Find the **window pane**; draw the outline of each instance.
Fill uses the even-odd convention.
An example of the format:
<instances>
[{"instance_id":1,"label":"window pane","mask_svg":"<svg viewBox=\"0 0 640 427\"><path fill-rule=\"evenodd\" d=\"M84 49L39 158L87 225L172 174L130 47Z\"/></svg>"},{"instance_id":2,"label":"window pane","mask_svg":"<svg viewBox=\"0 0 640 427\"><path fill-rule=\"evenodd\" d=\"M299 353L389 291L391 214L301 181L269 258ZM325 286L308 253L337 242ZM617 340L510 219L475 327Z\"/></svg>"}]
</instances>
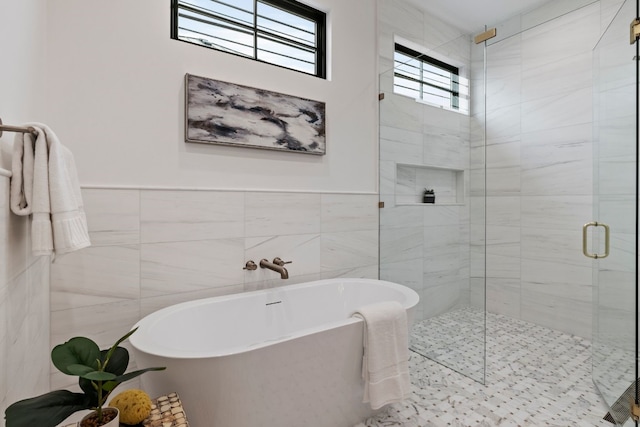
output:
<instances>
[{"instance_id":1,"label":"window pane","mask_svg":"<svg viewBox=\"0 0 640 427\"><path fill-rule=\"evenodd\" d=\"M193 6L204 11L242 23L249 25L253 25L253 0L235 0L232 2L228 2L213 0L184 0L180 2L183 4Z\"/></svg>"},{"instance_id":2,"label":"window pane","mask_svg":"<svg viewBox=\"0 0 640 427\"><path fill-rule=\"evenodd\" d=\"M189 11L180 11L181 18L178 35L179 38L188 41L246 56L253 56L253 35L244 28L218 19L204 17Z\"/></svg>"},{"instance_id":3,"label":"window pane","mask_svg":"<svg viewBox=\"0 0 640 427\"><path fill-rule=\"evenodd\" d=\"M468 80L459 83L459 77L457 73L457 68L419 53L400 45L396 44L396 49L394 55L394 92L402 95L411 96L429 103L449 109L459 110L461 105L465 107L464 111L468 111ZM460 102L459 91L464 94L465 102Z\"/></svg>"},{"instance_id":4,"label":"window pane","mask_svg":"<svg viewBox=\"0 0 640 427\"><path fill-rule=\"evenodd\" d=\"M258 59L274 64L313 74L315 73L315 54L311 52L297 48L266 38L258 36Z\"/></svg>"},{"instance_id":5,"label":"window pane","mask_svg":"<svg viewBox=\"0 0 640 427\"><path fill-rule=\"evenodd\" d=\"M258 3L258 22L257 20L258 29L270 32L283 37L293 40L311 47L315 46L316 36L316 23L310 20L287 12L272 6L261 3Z\"/></svg>"}]
</instances>

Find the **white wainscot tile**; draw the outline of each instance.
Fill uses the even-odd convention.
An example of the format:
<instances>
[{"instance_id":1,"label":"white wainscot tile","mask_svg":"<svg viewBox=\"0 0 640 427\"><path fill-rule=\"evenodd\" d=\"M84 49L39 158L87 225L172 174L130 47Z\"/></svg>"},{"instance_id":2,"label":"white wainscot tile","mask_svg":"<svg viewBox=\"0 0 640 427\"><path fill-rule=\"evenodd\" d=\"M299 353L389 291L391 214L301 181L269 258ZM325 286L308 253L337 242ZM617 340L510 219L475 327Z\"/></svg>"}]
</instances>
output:
<instances>
[{"instance_id":1,"label":"white wainscot tile","mask_svg":"<svg viewBox=\"0 0 640 427\"><path fill-rule=\"evenodd\" d=\"M485 150L486 160L486 165L488 169L494 168L515 167L513 166L519 167L521 164L521 142L519 137L508 137L500 138L488 139Z\"/></svg>"},{"instance_id":2,"label":"white wainscot tile","mask_svg":"<svg viewBox=\"0 0 640 427\"><path fill-rule=\"evenodd\" d=\"M523 58L523 65L534 68L547 63L553 63L567 57L567 52L579 53L585 51L590 51L597 42L600 35L600 7L598 2L569 13L564 2L549 3L550 7L540 8L524 15L522 17L524 29L532 25L534 27L522 33L522 50L527 53ZM559 8L556 12L549 8L555 5ZM544 13L549 14L545 17L541 17ZM545 22L541 25L536 25L540 22Z\"/></svg>"},{"instance_id":3,"label":"white wainscot tile","mask_svg":"<svg viewBox=\"0 0 640 427\"><path fill-rule=\"evenodd\" d=\"M600 270L623 271L631 272L635 271L635 233L618 233L614 231L610 235L610 255L606 258L598 260ZM604 237L602 236L598 239L593 239L590 245L590 252L604 253Z\"/></svg>"},{"instance_id":4,"label":"white wainscot tile","mask_svg":"<svg viewBox=\"0 0 640 427\"><path fill-rule=\"evenodd\" d=\"M378 14L380 21L380 28L381 32L391 39L395 33L406 39L418 41L424 39L423 14L405 1L395 0L388 1L378 2ZM380 56L385 56L391 58L393 57L393 51L388 52L380 52Z\"/></svg>"},{"instance_id":5,"label":"white wainscot tile","mask_svg":"<svg viewBox=\"0 0 640 427\"><path fill-rule=\"evenodd\" d=\"M486 227L486 248L487 254L511 257L518 257L520 254L520 227L502 226L496 226L492 225Z\"/></svg>"},{"instance_id":6,"label":"white wainscot tile","mask_svg":"<svg viewBox=\"0 0 640 427\"><path fill-rule=\"evenodd\" d=\"M514 106L500 107L496 107L492 109L488 107L486 117L486 124L484 128L487 139L509 138L513 138L520 134L521 130L521 108L515 108Z\"/></svg>"},{"instance_id":7,"label":"white wainscot tile","mask_svg":"<svg viewBox=\"0 0 640 427\"><path fill-rule=\"evenodd\" d=\"M211 288L189 292L175 293L155 297L143 298L140 301L141 317L144 317L154 312L166 307L185 302L214 297L240 293L244 290L243 285L240 284L231 286Z\"/></svg>"},{"instance_id":8,"label":"white wainscot tile","mask_svg":"<svg viewBox=\"0 0 640 427\"><path fill-rule=\"evenodd\" d=\"M451 269L447 271L434 272L426 271L423 275L423 288L432 288L456 282L460 284L464 281L464 288L468 290L468 279L462 277L463 271L465 269ZM427 261L424 262L427 264Z\"/></svg>"},{"instance_id":9,"label":"white wainscot tile","mask_svg":"<svg viewBox=\"0 0 640 427\"><path fill-rule=\"evenodd\" d=\"M569 265L584 266L591 266L591 260L583 255L581 250L582 246L582 228L581 224L577 224L573 229L561 230L554 230L550 231L544 228L522 228L521 241L521 254L523 259L559 262Z\"/></svg>"},{"instance_id":10,"label":"white wainscot tile","mask_svg":"<svg viewBox=\"0 0 640 427\"><path fill-rule=\"evenodd\" d=\"M249 192L245 194L245 236L249 237L297 234L312 234L320 232L321 204L321 194Z\"/></svg>"},{"instance_id":11,"label":"white wainscot tile","mask_svg":"<svg viewBox=\"0 0 640 427\"><path fill-rule=\"evenodd\" d=\"M512 196L520 194L521 190L521 168L518 166L512 166L508 167L494 167L486 169L486 194L490 196ZM476 193L481 195L481 192Z\"/></svg>"},{"instance_id":12,"label":"white wainscot tile","mask_svg":"<svg viewBox=\"0 0 640 427\"><path fill-rule=\"evenodd\" d=\"M486 254L486 273L487 277L496 278L520 279L521 269L521 259L517 256L509 256L490 254ZM476 273L481 272L482 266L479 266ZM472 254L472 262L474 261L473 252Z\"/></svg>"},{"instance_id":13,"label":"white wainscot tile","mask_svg":"<svg viewBox=\"0 0 640 427\"><path fill-rule=\"evenodd\" d=\"M139 300L133 301L124 301L88 307L77 308L53 312L51 316L51 347L63 343L76 336L85 336L96 342L101 349L109 348L118 339L130 330L140 318ZM56 368L52 366L51 387L54 389L67 386L69 382L69 376L60 373ZM125 342L125 346L130 344Z\"/></svg>"},{"instance_id":14,"label":"white wainscot tile","mask_svg":"<svg viewBox=\"0 0 640 427\"><path fill-rule=\"evenodd\" d=\"M625 195L629 196L635 194L635 155L632 156L600 158L598 162L598 173L594 178L598 180L598 189L600 193L604 195Z\"/></svg>"},{"instance_id":15,"label":"white wainscot tile","mask_svg":"<svg viewBox=\"0 0 640 427\"><path fill-rule=\"evenodd\" d=\"M423 255L423 227L402 227L404 228L384 229L380 229L380 263L390 263L415 259L422 259Z\"/></svg>"},{"instance_id":16,"label":"white wainscot tile","mask_svg":"<svg viewBox=\"0 0 640 427\"><path fill-rule=\"evenodd\" d=\"M457 305L460 299L461 291L458 282L452 282L447 284L435 287L426 288L419 292L420 298L420 305L423 312L423 319L430 318L447 312Z\"/></svg>"},{"instance_id":17,"label":"white wainscot tile","mask_svg":"<svg viewBox=\"0 0 640 427\"><path fill-rule=\"evenodd\" d=\"M560 263L539 263L527 261L523 263L522 297L521 301L522 319L565 332L589 338L591 334L592 294L590 281L591 269L564 265Z\"/></svg>"},{"instance_id":18,"label":"white wainscot tile","mask_svg":"<svg viewBox=\"0 0 640 427\"><path fill-rule=\"evenodd\" d=\"M380 178L380 194L395 194L396 173L397 167L395 162L391 161L385 161L381 160L379 163L380 171L379 169Z\"/></svg>"},{"instance_id":19,"label":"white wainscot tile","mask_svg":"<svg viewBox=\"0 0 640 427\"><path fill-rule=\"evenodd\" d=\"M378 195L325 194L321 196L321 205L322 209L321 218L321 228L322 232L331 232L365 230L378 229Z\"/></svg>"},{"instance_id":20,"label":"white wainscot tile","mask_svg":"<svg viewBox=\"0 0 640 427\"><path fill-rule=\"evenodd\" d=\"M635 233L635 221L636 205L635 194L630 195L601 195L594 201L598 203L599 215L597 219L613 227L613 231L619 233ZM588 209L585 214L589 213Z\"/></svg>"},{"instance_id":21,"label":"white wainscot tile","mask_svg":"<svg viewBox=\"0 0 640 427\"><path fill-rule=\"evenodd\" d=\"M486 219L487 225L520 226L521 222L521 198L516 196L495 197L489 196L486 200Z\"/></svg>"},{"instance_id":22,"label":"white wainscot tile","mask_svg":"<svg viewBox=\"0 0 640 427\"><path fill-rule=\"evenodd\" d=\"M404 285L418 291L423 288L423 259L415 259L417 260L412 260L390 263L380 263L380 279Z\"/></svg>"},{"instance_id":23,"label":"white wainscot tile","mask_svg":"<svg viewBox=\"0 0 640 427\"><path fill-rule=\"evenodd\" d=\"M244 254L246 261L252 260L258 265L262 258L272 262L275 257L279 257L286 262L292 261L285 266L291 278L303 275L320 274L321 240L319 233L299 235L277 236L246 238L244 242L245 248ZM249 283L280 278L279 273L260 267L255 271L245 270L244 275L244 284Z\"/></svg>"},{"instance_id":24,"label":"white wainscot tile","mask_svg":"<svg viewBox=\"0 0 640 427\"><path fill-rule=\"evenodd\" d=\"M521 312L520 306L521 290L520 281L515 279L488 278L486 285L487 298L486 299L488 312L504 315L519 319Z\"/></svg>"},{"instance_id":25,"label":"white wainscot tile","mask_svg":"<svg viewBox=\"0 0 640 427\"><path fill-rule=\"evenodd\" d=\"M378 230L371 230L369 231L361 231L334 233L323 233L321 237L321 271L331 271L356 267L372 265L378 262Z\"/></svg>"},{"instance_id":26,"label":"white wainscot tile","mask_svg":"<svg viewBox=\"0 0 640 427\"><path fill-rule=\"evenodd\" d=\"M590 195L592 191L592 165L591 124L531 133L523 135L522 193L528 195Z\"/></svg>"},{"instance_id":27,"label":"white wainscot tile","mask_svg":"<svg viewBox=\"0 0 640 427\"><path fill-rule=\"evenodd\" d=\"M20 336L27 328L27 309L29 302L29 287L28 272L26 271L8 282L7 286L6 301L5 306L8 310L2 313L6 320L7 336L8 342L12 343L18 340Z\"/></svg>"},{"instance_id":28,"label":"white wainscot tile","mask_svg":"<svg viewBox=\"0 0 640 427\"><path fill-rule=\"evenodd\" d=\"M12 214L8 215L7 234L8 245L10 249L7 253L6 266L7 266L6 275L8 281L23 273L29 264L31 257L30 227L31 223L28 218Z\"/></svg>"},{"instance_id":29,"label":"white wainscot tile","mask_svg":"<svg viewBox=\"0 0 640 427\"><path fill-rule=\"evenodd\" d=\"M591 218L592 202L592 196L523 196L521 201L522 211L522 227L531 227L564 230L578 228Z\"/></svg>"},{"instance_id":30,"label":"white wainscot tile","mask_svg":"<svg viewBox=\"0 0 640 427\"><path fill-rule=\"evenodd\" d=\"M141 191L141 237L142 243L202 240L243 237L244 229L244 193L238 192L196 191Z\"/></svg>"},{"instance_id":31,"label":"white wainscot tile","mask_svg":"<svg viewBox=\"0 0 640 427\"><path fill-rule=\"evenodd\" d=\"M592 87L593 83L593 54L591 50L587 50L558 60L551 63L543 64L534 68L528 62L529 55L526 55L523 65L522 86L522 97L523 101L528 101L540 98L548 97L565 92L571 92L588 87Z\"/></svg>"},{"instance_id":32,"label":"white wainscot tile","mask_svg":"<svg viewBox=\"0 0 640 427\"><path fill-rule=\"evenodd\" d=\"M567 92L533 100L522 103L522 132L527 133L581 124L586 124L592 121L593 88L589 87L570 92Z\"/></svg>"},{"instance_id":33,"label":"white wainscot tile","mask_svg":"<svg viewBox=\"0 0 640 427\"><path fill-rule=\"evenodd\" d=\"M259 290L270 289L286 286L307 283L321 279L321 274L317 273L304 275L296 275L287 279L282 279L281 277L274 273L275 278L252 282L248 282L244 284L244 291L246 292Z\"/></svg>"},{"instance_id":34,"label":"white wainscot tile","mask_svg":"<svg viewBox=\"0 0 640 427\"><path fill-rule=\"evenodd\" d=\"M421 163L428 165L461 169L466 168L469 163L469 135L468 130L457 129L450 129L438 126L426 126L423 135L424 154ZM420 160L415 159L412 163Z\"/></svg>"},{"instance_id":35,"label":"white wainscot tile","mask_svg":"<svg viewBox=\"0 0 640 427\"><path fill-rule=\"evenodd\" d=\"M413 99L401 95L391 94L386 94L385 99L380 102L380 126L383 126L417 132L422 132L423 120L423 111L420 104Z\"/></svg>"},{"instance_id":36,"label":"white wainscot tile","mask_svg":"<svg viewBox=\"0 0 640 427\"><path fill-rule=\"evenodd\" d=\"M469 286L470 302L471 306L479 309L484 310L486 306L486 295L485 278L470 278L469 282Z\"/></svg>"},{"instance_id":37,"label":"white wainscot tile","mask_svg":"<svg viewBox=\"0 0 640 427\"><path fill-rule=\"evenodd\" d=\"M128 246L112 246L90 247L58 257L51 267L51 294L52 310L56 311L102 304L127 300L136 300L140 294L140 252L138 244Z\"/></svg>"},{"instance_id":38,"label":"white wainscot tile","mask_svg":"<svg viewBox=\"0 0 640 427\"><path fill-rule=\"evenodd\" d=\"M373 264L375 265L364 266L338 270L334 271L328 271L321 274L321 279L342 278L358 278L379 279L379 268L378 264Z\"/></svg>"},{"instance_id":39,"label":"white wainscot tile","mask_svg":"<svg viewBox=\"0 0 640 427\"><path fill-rule=\"evenodd\" d=\"M419 131L413 131L386 126L380 126L380 160L414 164L420 163L423 156L423 134Z\"/></svg>"},{"instance_id":40,"label":"white wainscot tile","mask_svg":"<svg viewBox=\"0 0 640 427\"><path fill-rule=\"evenodd\" d=\"M140 190L96 189L83 189L82 194L91 242L93 246L110 245L137 244L140 238Z\"/></svg>"},{"instance_id":41,"label":"white wainscot tile","mask_svg":"<svg viewBox=\"0 0 640 427\"><path fill-rule=\"evenodd\" d=\"M465 221L465 208L461 206L436 206L438 205L423 209L424 215L424 225L428 227L431 226L445 226L458 225L463 221Z\"/></svg>"},{"instance_id":42,"label":"white wainscot tile","mask_svg":"<svg viewBox=\"0 0 640 427\"><path fill-rule=\"evenodd\" d=\"M592 270L591 265L582 266L574 265L569 265L558 260L546 261L527 259L522 259L522 283L528 282L533 285L537 284L548 293L563 297L570 297L584 302L591 301Z\"/></svg>"},{"instance_id":43,"label":"white wainscot tile","mask_svg":"<svg viewBox=\"0 0 640 427\"><path fill-rule=\"evenodd\" d=\"M497 44L491 45L487 48L487 58L489 67L488 72L488 78L497 80L517 74L521 73L522 59L523 54L521 43L521 36L518 34L501 41ZM482 71L484 63L484 48L474 53L478 56L478 60L476 64L478 68L473 71L478 71L482 73L480 77L484 75ZM499 27L498 32L501 32Z\"/></svg>"},{"instance_id":44,"label":"white wainscot tile","mask_svg":"<svg viewBox=\"0 0 640 427\"><path fill-rule=\"evenodd\" d=\"M244 239L221 239L221 240L144 244L141 248L141 294L143 298L183 292L187 292L217 287L224 287L243 283L244 249Z\"/></svg>"},{"instance_id":45,"label":"white wainscot tile","mask_svg":"<svg viewBox=\"0 0 640 427\"><path fill-rule=\"evenodd\" d=\"M486 89L487 97L487 103L486 107L488 111L494 111L500 108L506 108L519 109L519 104L521 101L521 92L523 84L520 72L521 66L520 64L510 67L510 70L505 69L494 72L493 65L493 59L491 56L488 60L490 64L487 73L487 85ZM506 74L509 70L512 74Z\"/></svg>"},{"instance_id":46,"label":"white wainscot tile","mask_svg":"<svg viewBox=\"0 0 640 427\"><path fill-rule=\"evenodd\" d=\"M383 229L398 228L410 226L423 226L424 206L416 205L418 206L397 206L389 208L386 207L380 210L380 227Z\"/></svg>"},{"instance_id":47,"label":"white wainscot tile","mask_svg":"<svg viewBox=\"0 0 640 427\"><path fill-rule=\"evenodd\" d=\"M442 20L428 12L422 12L416 9L416 15L419 16L423 13L424 36L422 44L426 44L431 49L447 58L455 59L458 61L469 60L471 55L470 49L471 45L470 35L466 34L461 34L460 30L454 26L447 24Z\"/></svg>"}]
</instances>

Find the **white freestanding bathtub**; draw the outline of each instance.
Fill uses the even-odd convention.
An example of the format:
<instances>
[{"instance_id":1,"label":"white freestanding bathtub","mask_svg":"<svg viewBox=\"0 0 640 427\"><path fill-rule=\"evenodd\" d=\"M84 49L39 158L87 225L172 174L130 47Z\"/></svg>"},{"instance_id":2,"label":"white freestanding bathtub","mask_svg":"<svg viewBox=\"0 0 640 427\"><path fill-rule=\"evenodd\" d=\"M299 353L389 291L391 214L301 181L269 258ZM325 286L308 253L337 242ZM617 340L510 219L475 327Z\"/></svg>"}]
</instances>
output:
<instances>
[{"instance_id":1,"label":"white freestanding bathtub","mask_svg":"<svg viewBox=\"0 0 640 427\"><path fill-rule=\"evenodd\" d=\"M419 300L418 294L409 288L389 282L367 279L329 279L240 294L197 300L168 307L147 316L137 323L139 330L129 338L139 366L167 366L165 371L141 377L143 389L153 397L178 391L191 427L351 427L374 413L369 405L363 403L363 382L361 376L363 348L363 320L350 316L359 308L368 304L392 300L400 302L405 308L411 326L413 309Z\"/></svg>"}]
</instances>

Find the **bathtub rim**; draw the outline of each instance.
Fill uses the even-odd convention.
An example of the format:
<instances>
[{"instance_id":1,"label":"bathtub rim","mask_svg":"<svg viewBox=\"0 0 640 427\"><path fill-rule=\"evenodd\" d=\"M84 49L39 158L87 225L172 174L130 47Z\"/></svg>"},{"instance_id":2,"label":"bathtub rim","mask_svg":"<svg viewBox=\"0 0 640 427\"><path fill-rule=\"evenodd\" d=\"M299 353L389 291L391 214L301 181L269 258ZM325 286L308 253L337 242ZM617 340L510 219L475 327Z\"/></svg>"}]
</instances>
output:
<instances>
[{"instance_id":1,"label":"bathtub rim","mask_svg":"<svg viewBox=\"0 0 640 427\"><path fill-rule=\"evenodd\" d=\"M300 283L271 288L192 300L165 307L147 315L134 324L131 329L135 329L143 325L153 328L155 323L174 313L181 311L186 307L194 307L208 304L213 300L220 302L243 298L248 298L256 294L264 294L270 291L285 292L289 289L302 289L323 284L337 283L341 282L374 284L400 291L406 298L403 304L404 309L408 312L414 308L419 302L419 296L417 292L406 286L391 282L375 279L353 278L332 278ZM362 318L350 316L346 318L338 319L312 327L305 328L288 335L250 345L245 345L227 348L222 351L193 351L181 353L175 352L171 353L161 348L149 348L146 342L141 342L141 336L135 333L128 339L134 350L154 356L175 359L204 359L231 356L260 349L275 344L318 333L335 328L364 322Z\"/></svg>"}]
</instances>

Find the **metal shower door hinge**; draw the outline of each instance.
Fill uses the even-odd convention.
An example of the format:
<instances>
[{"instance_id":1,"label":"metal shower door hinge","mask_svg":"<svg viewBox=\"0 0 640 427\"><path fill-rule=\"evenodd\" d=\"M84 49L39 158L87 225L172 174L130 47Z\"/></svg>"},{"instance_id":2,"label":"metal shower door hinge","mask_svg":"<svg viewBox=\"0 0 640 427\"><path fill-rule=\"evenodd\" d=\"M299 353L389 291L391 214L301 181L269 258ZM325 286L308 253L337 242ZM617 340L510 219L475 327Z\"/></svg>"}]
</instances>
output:
<instances>
[{"instance_id":1,"label":"metal shower door hinge","mask_svg":"<svg viewBox=\"0 0 640 427\"><path fill-rule=\"evenodd\" d=\"M482 33L475 36L474 39L475 44L479 44L483 42L492 38L496 37L497 33L497 32L496 28L492 28Z\"/></svg>"},{"instance_id":2,"label":"metal shower door hinge","mask_svg":"<svg viewBox=\"0 0 640 427\"><path fill-rule=\"evenodd\" d=\"M640 18L636 18L631 22L630 27L630 44L634 44L640 37Z\"/></svg>"}]
</instances>

